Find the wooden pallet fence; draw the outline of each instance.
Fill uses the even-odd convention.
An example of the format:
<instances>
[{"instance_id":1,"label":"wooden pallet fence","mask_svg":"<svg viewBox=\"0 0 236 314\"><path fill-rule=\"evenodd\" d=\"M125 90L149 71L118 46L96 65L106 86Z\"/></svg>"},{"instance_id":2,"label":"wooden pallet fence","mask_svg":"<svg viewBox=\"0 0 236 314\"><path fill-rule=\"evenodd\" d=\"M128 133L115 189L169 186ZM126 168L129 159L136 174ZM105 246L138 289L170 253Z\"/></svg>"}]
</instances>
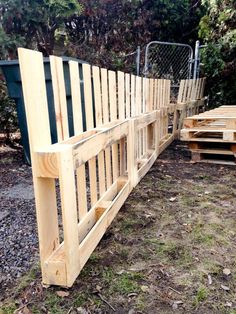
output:
<instances>
[{"instance_id":1,"label":"wooden pallet fence","mask_svg":"<svg viewBox=\"0 0 236 314\"><path fill-rule=\"evenodd\" d=\"M62 59L54 56L49 57L51 70L58 142L52 145L51 139L45 78L42 53L21 48L18 51L29 135L38 228L41 268L43 284L71 286L114 218L132 190L148 171L158 156L175 139L177 127L169 128L169 116L174 115L174 123L178 123L177 104L170 104L170 81L144 78L121 72L116 72L86 64L82 64L82 72L77 61L69 61L70 89L72 99L73 135L68 114L68 103L65 90L65 82Z\"/></svg>"},{"instance_id":2,"label":"wooden pallet fence","mask_svg":"<svg viewBox=\"0 0 236 314\"><path fill-rule=\"evenodd\" d=\"M200 111L204 111L207 98L205 97L204 96L204 90L205 86L206 78L197 78L199 79L195 79L181 80L177 99L177 111L178 119L177 117L178 123L175 122L175 126L178 131L179 135L180 131L183 127L183 122L185 118L200 113Z\"/></svg>"}]
</instances>

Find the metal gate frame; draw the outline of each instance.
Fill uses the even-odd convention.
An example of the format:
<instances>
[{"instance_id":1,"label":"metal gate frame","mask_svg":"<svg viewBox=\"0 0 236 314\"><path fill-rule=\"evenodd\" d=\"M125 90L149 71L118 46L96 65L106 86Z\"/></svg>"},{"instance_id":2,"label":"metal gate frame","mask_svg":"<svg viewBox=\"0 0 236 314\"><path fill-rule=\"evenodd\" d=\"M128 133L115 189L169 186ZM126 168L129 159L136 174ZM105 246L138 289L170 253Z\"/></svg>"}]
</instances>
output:
<instances>
[{"instance_id":1,"label":"metal gate frame","mask_svg":"<svg viewBox=\"0 0 236 314\"><path fill-rule=\"evenodd\" d=\"M162 44L172 46L185 47L189 48L190 51L189 56L189 74L188 78L191 78L192 74L192 64L194 59L193 58L193 50L191 46L187 44L176 43L168 42L154 41L152 41L148 43L145 49L145 60L144 73L145 75L148 71L148 54L150 46L154 44Z\"/></svg>"},{"instance_id":2,"label":"metal gate frame","mask_svg":"<svg viewBox=\"0 0 236 314\"><path fill-rule=\"evenodd\" d=\"M195 49L194 66L193 79L195 79L199 78L200 74L201 60L201 50L207 47L207 45L206 44L202 45L200 45L200 41L198 39L195 44Z\"/></svg>"},{"instance_id":3,"label":"metal gate frame","mask_svg":"<svg viewBox=\"0 0 236 314\"><path fill-rule=\"evenodd\" d=\"M150 47L154 45L163 45L181 47L187 47L189 50L188 72L188 73L184 79L188 79L192 78L192 66L194 62L193 54L193 50L191 46L187 44L184 44L172 42L171 42L152 41L148 43L145 49L145 63L143 73L146 76L148 76L150 66L149 55ZM172 90L177 89L179 86L179 84L177 84L172 81L171 88L172 86ZM157 78L161 78L163 77L159 77Z\"/></svg>"}]
</instances>

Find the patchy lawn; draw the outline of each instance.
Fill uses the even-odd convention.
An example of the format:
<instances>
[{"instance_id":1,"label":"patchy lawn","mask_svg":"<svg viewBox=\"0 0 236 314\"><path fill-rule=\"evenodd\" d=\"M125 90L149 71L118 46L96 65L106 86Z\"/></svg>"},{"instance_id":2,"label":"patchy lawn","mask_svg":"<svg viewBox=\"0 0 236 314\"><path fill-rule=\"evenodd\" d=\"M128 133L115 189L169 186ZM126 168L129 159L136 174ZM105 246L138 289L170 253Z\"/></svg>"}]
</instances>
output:
<instances>
[{"instance_id":1,"label":"patchy lawn","mask_svg":"<svg viewBox=\"0 0 236 314\"><path fill-rule=\"evenodd\" d=\"M0 306L0 313L22 313L51 313L55 314L66 313L158 313L236 313L236 184L235 167L229 166L202 164L192 164L187 150L183 143L175 142L161 156L129 197L71 289L64 289L57 287L42 288L39 266L34 263L30 272L24 276L7 285L1 292L4 297Z\"/></svg>"}]
</instances>

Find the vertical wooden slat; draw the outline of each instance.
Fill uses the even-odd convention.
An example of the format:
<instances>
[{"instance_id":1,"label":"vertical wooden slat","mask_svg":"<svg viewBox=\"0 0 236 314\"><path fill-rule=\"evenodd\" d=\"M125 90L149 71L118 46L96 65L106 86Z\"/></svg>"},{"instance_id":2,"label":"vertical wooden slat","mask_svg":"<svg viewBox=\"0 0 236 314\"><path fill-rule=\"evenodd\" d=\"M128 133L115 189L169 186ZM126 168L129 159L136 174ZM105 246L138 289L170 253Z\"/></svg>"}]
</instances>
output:
<instances>
[{"instance_id":1,"label":"vertical wooden slat","mask_svg":"<svg viewBox=\"0 0 236 314\"><path fill-rule=\"evenodd\" d=\"M144 113L146 112L147 104L147 97L148 99L147 89L148 79L144 77L143 80L143 95L142 108L142 112ZM145 128L147 127L143 128L142 138L143 142L142 141L143 151L143 156L147 151L146 141L147 133L147 128Z\"/></svg>"},{"instance_id":2,"label":"vertical wooden slat","mask_svg":"<svg viewBox=\"0 0 236 314\"><path fill-rule=\"evenodd\" d=\"M154 81L154 97L153 95L154 99L153 104L153 109L156 110L157 108L157 91L158 85L157 87L158 83L158 81L156 78Z\"/></svg>"},{"instance_id":3,"label":"vertical wooden slat","mask_svg":"<svg viewBox=\"0 0 236 314\"><path fill-rule=\"evenodd\" d=\"M100 71L99 67L95 66L93 66L92 69L93 79L94 95L95 107L96 127L101 126L103 123L102 104L101 99L101 88L100 75Z\"/></svg>"},{"instance_id":4,"label":"vertical wooden slat","mask_svg":"<svg viewBox=\"0 0 236 314\"><path fill-rule=\"evenodd\" d=\"M123 72L118 71L118 114L120 122L125 120L125 76ZM120 163L120 175L124 174L126 167L125 160L125 140L124 138L119 141L119 145Z\"/></svg>"},{"instance_id":5,"label":"vertical wooden slat","mask_svg":"<svg viewBox=\"0 0 236 314\"><path fill-rule=\"evenodd\" d=\"M67 105L65 85L64 77L63 64L62 58L53 56L50 56L50 62L52 81L54 100L55 111L56 117L56 124L57 128L58 142L69 138L69 131L68 120Z\"/></svg>"},{"instance_id":6,"label":"vertical wooden slat","mask_svg":"<svg viewBox=\"0 0 236 314\"><path fill-rule=\"evenodd\" d=\"M102 112L101 93L100 69L94 66L92 67L93 77L94 97L95 104L96 122L96 127L102 126L103 122ZM106 189L105 186L105 170L104 155L104 151L101 151L98 155L98 175L99 189L100 197L104 194Z\"/></svg>"},{"instance_id":7,"label":"vertical wooden slat","mask_svg":"<svg viewBox=\"0 0 236 314\"><path fill-rule=\"evenodd\" d=\"M74 170L73 155L72 148L65 148L64 151L59 153L57 157L58 162L60 187L61 203L63 224L64 244L64 252L65 254L66 268L67 286L71 286L75 279L78 272L79 267L79 245L78 222L77 214L76 195L75 177Z\"/></svg>"},{"instance_id":8,"label":"vertical wooden slat","mask_svg":"<svg viewBox=\"0 0 236 314\"><path fill-rule=\"evenodd\" d=\"M110 115L111 121L113 121L117 120L118 113L117 106L117 99L116 94L117 96L116 85L116 73L113 71L108 71L109 85L109 90L110 110ZM112 145L112 163L113 181L114 181L118 178L119 174L118 151L118 144L116 143Z\"/></svg>"},{"instance_id":9,"label":"vertical wooden slat","mask_svg":"<svg viewBox=\"0 0 236 314\"><path fill-rule=\"evenodd\" d=\"M93 110L92 97L91 76L91 66L87 64L83 64L82 67L83 72L84 90L85 111L86 117L86 126L87 130L92 129L94 126ZM90 191L91 195L91 204L92 206L96 203L97 199L97 185L96 164L96 157L95 157L88 161L89 167Z\"/></svg>"},{"instance_id":10,"label":"vertical wooden slat","mask_svg":"<svg viewBox=\"0 0 236 314\"><path fill-rule=\"evenodd\" d=\"M147 78L143 78L143 113L146 113L147 111L149 99L149 79ZM143 153L145 154L147 151L147 130L146 126L143 130Z\"/></svg>"},{"instance_id":11,"label":"vertical wooden slat","mask_svg":"<svg viewBox=\"0 0 236 314\"><path fill-rule=\"evenodd\" d=\"M188 80L184 80L184 84L183 97L182 102L184 102L184 104L187 100L187 96L188 84Z\"/></svg>"},{"instance_id":12,"label":"vertical wooden slat","mask_svg":"<svg viewBox=\"0 0 236 314\"><path fill-rule=\"evenodd\" d=\"M165 80L163 79L161 79L161 106L164 107L165 105Z\"/></svg>"},{"instance_id":13,"label":"vertical wooden slat","mask_svg":"<svg viewBox=\"0 0 236 314\"><path fill-rule=\"evenodd\" d=\"M120 120L124 120L125 118L125 88L124 83L125 85L124 77L124 73L119 71L117 72L118 78L118 116Z\"/></svg>"},{"instance_id":14,"label":"vertical wooden slat","mask_svg":"<svg viewBox=\"0 0 236 314\"><path fill-rule=\"evenodd\" d=\"M141 77L137 76L136 77L136 85L135 96L136 94L135 99L135 107L136 115L140 115L141 113L141 107L142 103L141 94L141 88L142 84L141 86L142 80L141 82Z\"/></svg>"},{"instance_id":15,"label":"vertical wooden slat","mask_svg":"<svg viewBox=\"0 0 236 314\"><path fill-rule=\"evenodd\" d=\"M148 110L149 112L153 110L153 102L154 98L153 100L154 92L154 79L150 79L149 82L150 82L149 87L149 96L150 94L149 101L149 110Z\"/></svg>"},{"instance_id":16,"label":"vertical wooden slat","mask_svg":"<svg viewBox=\"0 0 236 314\"><path fill-rule=\"evenodd\" d=\"M82 110L81 97L80 82L78 62L74 61L69 61L70 78L71 84L72 107L73 115L74 133L79 134L83 132L83 123ZM78 207L79 221L86 215L87 211L87 197L86 182L86 178L85 165L83 165L78 168L76 172L78 195Z\"/></svg>"},{"instance_id":17,"label":"vertical wooden slat","mask_svg":"<svg viewBox=\"0 0 236 314\"><path fill-rule=\"evenodd\" d=\"M43 281L45 283L51 283L46 273L45 265L45 261L59 245L59 236L58 219L56 199L55 180L50 178L43 178L37 177L37 157L35 156L35 152L51 144L50 128L49 121L44 69L43 58L42 54L38 52L25 49L19 47L18 52L23 91L27 122L29 138L33 177L36 208L38 229L38 233L40 253L40 257Z\"/></svg>"},{"instance_id":18,"label":"vertical wooden slat","mask_svg":"<svg viewBox=\"0 0 236 314\"><path fill-rule=\"evenodd\" d=\"M187 101L190 101L191 99L193 85L193 81L194 80L190 79L188 81L188 90L187 97Z\"/></svg>"},{"instance_id":19,"label":"vertical wooden slat","mask_svg":"<svg viewBox=\"0 0 236 314\"><path fill-rule=\"evenodd\" d=\"M160 109L161 105L161 83L160 85L161 80L159 78L157 81L157 109Z\"/></svg>"},{"instance_id":20,"label":"vertical wooden slat","mask_svg":"<svg viewBox=\"0 0 236 314\"><path fill-rule=\"evenodd\" d=\"M177 102L178 103L182 103L183 102L182 98L183 96L184 84L184 80L182 80L181 79L178 93Z\"/></svg>"},{"instance_id":21,"label":"vertical wooden slat","mask_svg":"<svg viewBox=\"0 0 236 314\"><path fill-rule=\"evenodd\" d=\"M171 87L171 82L172 81L168 80L168 92L167 96L168 106L171 102L171 93L170 95Z\"/></svg>"},{"instance_id":22,"label":"vertical wooden slat","mask_svg":"<svg viewBox=\"0 0 236 314\"><path fill-rule=\"evenodd\" d=\"M202 90L201 94L201 98L205 97L204 96L204 91L206 82L206 78L204 76L203 81Z\"/></svg>"},{"instance_id":23,"label":"vertical wooden slat","mask_svg":"<svg viewBox=\"0 0 236 314\"><path fill-rule=\"evenodd\" d=\"M135 98L135 105L136 115L140 115L141 113L141 107L142 103L141 94L141 77L137 76L136 77L136 81ZM141 139L142 135L141 134L141 130L139 130L136 136L137 138L137 153L138 158L141 158L141 146L142 148Z\"/></svg>"},{"instance_id":24,"label":"vertical wooden slat","mask_svg":"<svg viewBox=\"0 0 236 314\"><path fill-rule=\"evenodd\" d=\"M110 109L110 121L116 121L118 116L117 101L116 81L116 73L113 71L108 71L108 75L109 83L108 81L109 87L109 91Z\"/></svg>"},{"instance_id":25,"label":"vertical wooden slat","mask_svg":"<svg viewBox=\"0 0 236 314\"><path fill-rule=\"evenodd\" d=\"M148 78L146 78L146 99L145 108L145 112L148 112L149 108L150 98L150 79Z\"/></svg>"},{"instance_id":26,"label":"vertical wooden slat","mask_svg":"<svg viewBox=\"0 0 236 314\"><path fill-rule=\"evenodd\" d=\"M103 118L104 124L107 124L109 121L109 115L108 96L108 84L107 69L102 68L101 70L101 74L102 94L102 102L103 114ZM105 155L106 175L106 183L108 189L112 184L112 180L111 163L111 155L110 148L106 148L105 151Z\"/></svg>"},{"instance_id":27,"label":"vertical wooden slat","mask_svg":"<svg viewBox=\"0 0 236 314\"><path fill-rule=\"evenodd\" d=\"M135 117L136 113L135 102L135 76L133 75L131 75L131 117Z\"/></svg>"},{"instance_id":28,"label":"vertical wooden slat","mask_svg":"<svg viewBox=\"0 0 236 314\"><path fill-rule=\"evenodd\" d=\"M83 64L82 67L83 71L84 91L85 110L86 118L86 126L87 130L94 128L93 108L92 100L92 96L91 77L91 66L88 64Z\"/></svg>"},{"instance_id":29,"label":"vertical wooden slat","mask_svg":"<svg viewBox=\"0 0 236 314\"><path fill-rule=\"evenodd\" d=\"M129 118L131 116L131 112L130 107L131 109L130 102L130 95L131 97L130 88L130 74L126 73L125 76L125 104L126 108L125 115L126 113L126 118Z\"/></svg>"},{"instance_id":30,"label":"vertical wooden slat","mask_svg":"<svg viewBox=\"0 0 236 314\"><path fill-rule=\"evenodd\" d=\"M197 99L200 99L201 83L202 79L200 78L198 79L197 80L198 83L197 88Z\"/></svg>"},{"instance_id":31,"label":"vertical wooden slat","mask_svg":"<svg viewBox=\"0 0 236 314\"><path fill-rule=\"evenodd\" d=\"M103 68L101 70L101 78L102 96L102 102L103 120L104 124L107 124L109 121L109 114L108 97L108 90L107 73L107 69Z\"/></svg>"}]
</instances>

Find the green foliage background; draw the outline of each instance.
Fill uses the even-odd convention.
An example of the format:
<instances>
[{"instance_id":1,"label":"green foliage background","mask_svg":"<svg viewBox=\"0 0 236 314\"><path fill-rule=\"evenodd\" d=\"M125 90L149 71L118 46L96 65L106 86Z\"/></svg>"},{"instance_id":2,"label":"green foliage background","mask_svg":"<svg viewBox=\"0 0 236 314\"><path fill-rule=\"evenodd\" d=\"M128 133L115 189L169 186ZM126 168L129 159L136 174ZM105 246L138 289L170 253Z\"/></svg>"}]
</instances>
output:
<instances>
[{"instance_id":1,"label":"green foliage background","mask_svg":"<svg viewBox=\"0 0 236 314\"><path fill-rule=\"evenodd\" d=\"M226 104L235 104L236 82L235 76L236 36L236 2L232 0L177 0L173 1L168 0L57 0L0 0L0 59L17 59L17 47L21 46L41 51L45 57L51 54L71 56L86 60L93 64L116 70L132 71L135 65L134 56L126 57L124 56L135 50L138 45L143 49L148 42L154 40L188 43L193 46L199 36L201 43L207 44L207 48L201 50L202 74L207 76L207 87L210 98L210 105L215 106ZM4 115L3 111L7 108L3 103L13 104L10 100L6 98L4 91L0 95L0 114ZM1 120L1 130L6 129L2 124L6 123ZM1 83L0 89L2 90L5 84Z\"/></svg>"},{"instance_id":2,"label":"green foliage background","mask_svg":"<svg viewBox=\"0 0 236 314\"><path fill-rule=\"evenodd\" d=\"M236 105L236 2L233 0L208 0L203 2L207 9L207 14L201 18L199 25L200 25L199 32L199 36L208 46L202 51L201 58L203 65L203 72L202 74L207 76L207 90L209 95L210 105L212 107L216 107L220 105Z\"/></svg>"}]
</instances>

